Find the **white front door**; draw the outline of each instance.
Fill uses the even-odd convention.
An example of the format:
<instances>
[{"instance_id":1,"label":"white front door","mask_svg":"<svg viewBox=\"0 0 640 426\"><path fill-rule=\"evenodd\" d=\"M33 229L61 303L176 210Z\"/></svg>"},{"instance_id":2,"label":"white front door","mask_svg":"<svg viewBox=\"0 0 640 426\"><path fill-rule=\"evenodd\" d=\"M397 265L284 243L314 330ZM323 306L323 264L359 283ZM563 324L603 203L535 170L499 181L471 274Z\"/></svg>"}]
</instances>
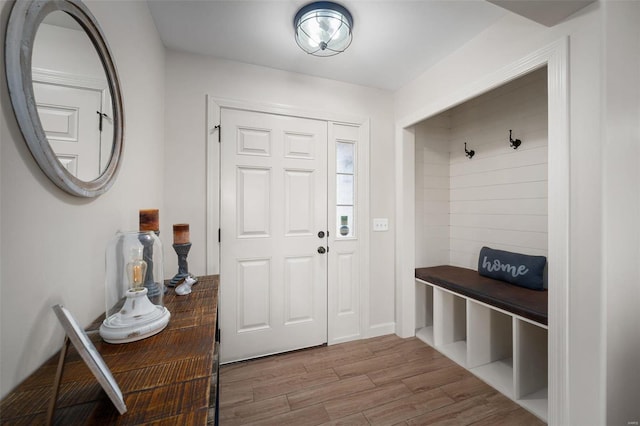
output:
<instances>
[{"instance_id":1,"label":"white front door","mask_svg":"<svg viewBox=\"0 0 640 426\"><path fill-rule=\"evenodd\" d=\"M221 362L230 362L327 343L327 253L320 253L327 245L327 121L221 108L221 253L220 324L222 336Z\"/></svg>"},{"instance_id":2,"label":"white front door","mask_svg":"<svg viewBox=\"0 0 640 426\"><path fill-rule=\"evenodd\" d=\"M102 91L89 88L67 86L34 81L33 86L39 114L43 129L52 148L59 160L71 174L85 181L91 181L98 177L106 164L101 167L101 142L100 117L98 112L102 112L103 104ZM105 155L103 160L110 158ZM110 145L107 153L110 155ZM107 140L108 145L113 141Z\"/></svg>"}]
</instances>

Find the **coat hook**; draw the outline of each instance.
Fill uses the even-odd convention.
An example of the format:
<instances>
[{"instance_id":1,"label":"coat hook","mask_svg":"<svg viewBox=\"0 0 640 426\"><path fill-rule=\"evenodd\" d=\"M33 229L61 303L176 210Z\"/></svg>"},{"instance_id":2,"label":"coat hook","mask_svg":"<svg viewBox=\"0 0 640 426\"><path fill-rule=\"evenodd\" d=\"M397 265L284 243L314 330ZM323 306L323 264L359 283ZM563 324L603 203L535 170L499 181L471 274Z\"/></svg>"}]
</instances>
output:
<instances>
[{"instance_id":1,"label":"coat hook","mask_svg":"<svg viewBox=\"0 0 640 426\"><path fill-rule=\"evenodd\" d=\"M475 155L475 151L473 150L467 150L467 144L465 141L465 146L464 151L465 149L465 155L470 159Z\"/></svg>"},{"instance_id":2,"label":"coat hook","mask_svg":"<svg viewBox=\"0 0 640 426\"><path fill-rule=\"evenodd\" d=\"M509 138L510 142L510 146L514 149L516 149L521 145L522 141L519 139L512 139L512 130L510 130Z\"/></svg>"}]
</instances>

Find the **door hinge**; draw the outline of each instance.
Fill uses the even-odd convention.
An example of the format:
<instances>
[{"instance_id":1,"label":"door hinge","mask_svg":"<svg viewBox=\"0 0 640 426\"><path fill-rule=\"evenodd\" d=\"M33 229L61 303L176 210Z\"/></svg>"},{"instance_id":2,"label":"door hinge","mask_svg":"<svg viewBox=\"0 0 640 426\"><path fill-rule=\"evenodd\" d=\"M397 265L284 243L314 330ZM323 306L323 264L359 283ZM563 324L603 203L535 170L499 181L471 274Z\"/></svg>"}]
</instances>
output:
<instances>
[{"instance_id":1,"label":"door hinge","mask_svg":"<svg viewBox=\"0 0 640 426\"><path fill-rule=\"evenodd\" d=\"M218 141L220 144L221 140L221 125L216 125L215 127L214 125L214 130L217 130L218 134Z\"/></svg>"},{"instance_id":2,"label":"door hinge","mask_svg":"<svg viewBox=\"0 0 640 426\"><path fill-rule=\"evenodd\" d=\"M96 111L96 112L99 116L99 131L102 132L103 128L103 119L109 119L108 115L105 113L100 112L102 111Z\"/></svg>"},{"instance_id":3,"label":"door hinge","mask_svg":"<svg viewBox=\"0 0 640 426\"><path fill-rule=\"evenodd\" d=\"M221 240L221 230L219 227L218 232L218 241L220 244Z\"/></svg>"}]
</instances>

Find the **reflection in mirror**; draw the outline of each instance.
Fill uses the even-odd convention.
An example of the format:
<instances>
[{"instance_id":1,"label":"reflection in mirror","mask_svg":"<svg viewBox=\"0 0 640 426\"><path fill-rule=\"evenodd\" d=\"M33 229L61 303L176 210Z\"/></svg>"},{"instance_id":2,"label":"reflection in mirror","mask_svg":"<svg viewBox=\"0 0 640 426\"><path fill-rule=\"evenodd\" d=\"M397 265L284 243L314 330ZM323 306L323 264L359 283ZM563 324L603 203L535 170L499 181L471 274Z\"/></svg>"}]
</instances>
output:
<instances>
[{"instance_id":1,"label":"reflection in mirror","mask_svg":"<svg viewBox=\"0 0 640 426\"><path fill-rule=\"evenodd\" d=\"M32 58L32 72L33 88L38 114L46 137L60 163L74 176L83 181L93 181L104 172L110 158L113 146L113 126L110 93L106 76L97 52L88 36L79 24L67 12L55 11L46 16L38 28L34 42Z\"/></svg>"},{"instance_id":2,"label":"reflection in mirror","mask_svg":"<svg viewBox=\"0 0 640 426\"><path fill-rule=\"evenodd\" d=\"M17 122L32 155L40 168L55 185L72 195L83 197L97 197L109 189L113 183L120 167L123 149L124 115L121 89L116 67L105 37L90 10L79 0L20 0L13 3L5 34L5 68L9 94Z\"/></svg>"}]
</instances>

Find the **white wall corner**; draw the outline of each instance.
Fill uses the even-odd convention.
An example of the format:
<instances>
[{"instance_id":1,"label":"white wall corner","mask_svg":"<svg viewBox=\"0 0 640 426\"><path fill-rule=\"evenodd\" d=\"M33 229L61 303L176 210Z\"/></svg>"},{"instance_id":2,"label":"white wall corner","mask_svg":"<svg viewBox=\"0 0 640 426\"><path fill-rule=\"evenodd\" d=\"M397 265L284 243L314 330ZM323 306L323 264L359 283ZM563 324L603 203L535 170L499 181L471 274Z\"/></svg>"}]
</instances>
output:
<instances>
[{"instance_id":1,"label":"white wall corner","mask_svg":"<svg viewBox=\"0 0 640 426\"><path fill-rule=\"evenodd\" d=\"M395 294L396 302L396 334L405 338L415 335L415 286L414 282L415 258L415 201L414 197L415 189L415 164L413 158L415 154L415 133L413 128L405 128L398 126L396 130L396 163L395 167L396 173L396 219L397 225L395 258L396 290Z\"/></svg>"}]
</instances>

